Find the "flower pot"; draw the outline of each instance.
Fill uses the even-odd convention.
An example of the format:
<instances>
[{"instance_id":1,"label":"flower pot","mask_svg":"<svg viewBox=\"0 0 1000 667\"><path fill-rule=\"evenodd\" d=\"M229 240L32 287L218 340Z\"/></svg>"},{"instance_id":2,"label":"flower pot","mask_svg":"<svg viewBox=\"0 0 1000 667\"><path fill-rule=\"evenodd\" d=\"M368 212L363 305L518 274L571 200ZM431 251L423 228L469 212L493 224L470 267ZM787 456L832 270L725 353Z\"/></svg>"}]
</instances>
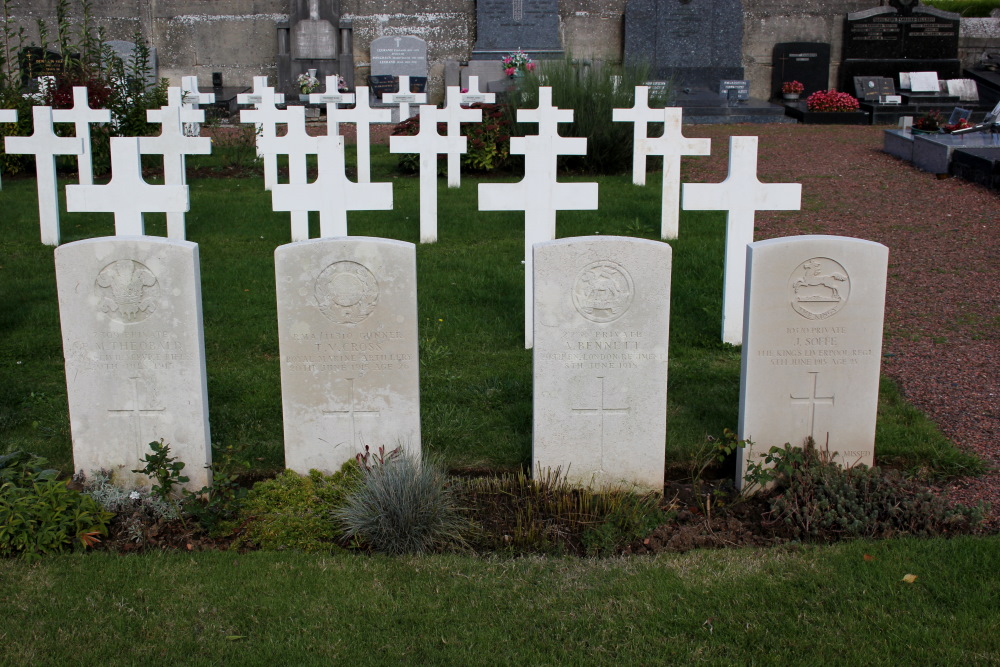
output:
<instances>
[{"instance_id":1,"label":"flower pot","mask_svg":"<svg viewBox=\"0 0 1000 667\"><path fill-rule=\"evenodd\" d=\"M783 99L788 100L798 100L800 97L800 93L783 93Z\"/></svg>"}]
</instances>

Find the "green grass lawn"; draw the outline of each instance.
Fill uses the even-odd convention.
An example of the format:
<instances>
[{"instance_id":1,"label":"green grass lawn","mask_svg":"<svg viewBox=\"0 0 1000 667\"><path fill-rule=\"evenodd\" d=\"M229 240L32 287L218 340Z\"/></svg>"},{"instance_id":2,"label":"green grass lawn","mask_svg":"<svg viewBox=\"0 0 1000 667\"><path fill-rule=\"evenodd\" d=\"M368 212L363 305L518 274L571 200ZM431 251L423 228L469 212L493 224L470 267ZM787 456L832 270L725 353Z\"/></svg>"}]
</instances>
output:
<instances>
[{"instance_id":1,"label":"green grass lawn","mask_svg":"<svg viewBox=\"0 0 1000 667\"><path fill-rule=\"evenodd\" d=\"M530 465L531 411L531 352L523 348L523 216L517 213L477 211L477 183L499 180L465 177L461 189L439 188L439 243L417 246L423 446L453 468L514 469ZM212 441L215 446L244 445L260 469L282 469L283 452L273 259L274 248L290 239L289 214L273 212L261 178L192 180L187 233L200 247ZM0 386L0 451L22 449L42 454L67 473L72 465L52 248L39 243L34 179L6 179L3 188L3 234L0 244L0 360L5 380ZM682 216L680 239L674 241L670 344L667 458L677 469L685 469L710 437L737 427L740 351L719 341L724 244L724 214L693 211ZM928 467L947 473L976 468L976 460L957 452L936 428L903 401L891 383L884 383L875 456L907 468ZM643 188L633 186L627 175L599 177L601 210L558 213L558 236L622 235L658 238L660 179ZM417 242L419 219L418 179L395 172L396 157L375 146L372 180L394 182L395 211L350 212L349 233ZM114 234L111 214L62 213L62 242ZM165 235L164 215L147 215L147 233ZM218 161L219 156L189 158L190 166Z\"/></svg>"}]
</instances>

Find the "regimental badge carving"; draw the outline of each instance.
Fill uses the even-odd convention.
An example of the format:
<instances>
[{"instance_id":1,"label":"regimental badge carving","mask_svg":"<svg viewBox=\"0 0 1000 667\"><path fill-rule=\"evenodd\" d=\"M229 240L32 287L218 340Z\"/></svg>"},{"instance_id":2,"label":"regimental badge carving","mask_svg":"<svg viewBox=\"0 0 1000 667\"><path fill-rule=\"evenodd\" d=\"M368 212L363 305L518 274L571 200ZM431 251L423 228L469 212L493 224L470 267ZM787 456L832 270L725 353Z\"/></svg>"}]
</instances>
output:
<instances>
[{"instance_id":1,"label":"regimental badge carving","mask_svg":"<svg viewBox=\"0 0 1000 667\"><path fill-rule=\"evenodd\" d=\"M842 309L849 297L851 288L849 275L842 265L832 259L817 257L798 265L791 275L789 282L790 303L793 309L802 316L811 320L822 320L830 317Z\"/></svg>"},{"instance_id":2,"label":"regimental badge carving","mask_svg":"<svg viewBox=\"0 0 1000 667\"><path fill-rule=\"evenodd\" d=\"M578 275L573 288L573 303L578 312L586 319L600 323L605 323L617 320L630 308L634 295L634 285L631 277L624 267L610 260L602 260L589 264L583 268Z\"/></svg>"},{"instance_id":3,"label":"regimental badge carving","mask_svg":"<svg viewBox=\"0 0 1000 667\"><path fill-rule=\"evenodd\" d=\"M135 323L144 320L155 311L160 288L156 277L150 269L138 261L127 259L120 259L106 266L100 271L95 282L95 292L100 300L99 305L100 310L109 315L112 319L126 323Z\"/></svg>"},{"instance_id":4,"label":"regimental badge carving","mask_svg":"<svg viewBox=\"0 0 1000 667\"><path fill-rule=\"evenodd\" d=\"M364 265L351 261L340 261L327 266L316 279L314 294L321 312L329 319L338 324L356 324L362 321L372 313L377 303L379 295L379 287L375 277Z\"/></svg>"}]
</instances>

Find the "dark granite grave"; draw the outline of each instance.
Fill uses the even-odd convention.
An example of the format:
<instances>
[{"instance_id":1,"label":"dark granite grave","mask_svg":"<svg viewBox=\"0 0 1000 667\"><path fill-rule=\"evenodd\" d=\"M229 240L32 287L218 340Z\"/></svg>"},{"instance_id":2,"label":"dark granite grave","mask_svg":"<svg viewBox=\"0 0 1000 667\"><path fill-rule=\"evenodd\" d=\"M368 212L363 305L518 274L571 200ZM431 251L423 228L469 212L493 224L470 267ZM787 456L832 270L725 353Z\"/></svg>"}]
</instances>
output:
<instances>
[{"instance_id":1,"label":"dark granite grave","mask_svg":"<svg viewBox=\"0 0 1000 667\"><path fill-rule=\"evenodd\" d=\"M899 84L899 72L936 71L939 79L960 78L961 64L958 58L958 46L960 18L958 14L919 5L918 0L891 0L890 5L847 14L844 23L843 58L838 79L839 90L850 90L855 76L890 77Z\"/></svg>"},{"instance_id":2,"label":"dark granite grave","mask_svg":"<svg viewBox=\"0 0 1000 667\"><path fill-rule=\"evenodd\" d=\"M349 73L343 57L350 44L350 24L344 25L340 18L340 0L288 0L288 21L278 24L278 52L277 56L278 82L277 91L297 96L300 92L297 83L297 77L311 69L317 70L316 76L322 83L326 76Z\"/></svg>"},{"instance_id":3,"label":"dark granite grave","mask_svg":"<svg viewBox=\"0 0 1000 667\"><path fill-rule=\"evenodd\" d=\"M950 174L978 184L1000 191L1000 148L982 147L980 148L963 148L954 150L951 157Z\"/></svg>"},{"instance_id":4,"label":"dark granite grave","mask_svg":"<svg viewBox=\"0 0 1000 667\"><path fill-rule=\"evenodd\" d=\"M784 82L798 81L804 85L804 90L801 96L806 97L813 92L829 89L830 44L807 42L788 42L775 44L772 57L772 94L776 99L782 96L781 86Z\"/></svg>"},{"instance_id":5,"label":"dark granite grave","mask_svg":"<svg viewBox=\"0 0 1000 667\"><path fill-rule=\"evenodd\" d=\"M625 11L624 59L627 63L650 64L653 79L673 80L675 88L717 90L718 82L723 79L744 79L742 63L743 9L741 0L628 0Z\"/></svg>"},{"instance_id":6,"label":"dark granite grave","mask_svg":"<svg viewBox=\"0 0 1000 667\"><path fill-rule=\"evenodd\" d=\"M543 58L561 58L564 54L559 38L559 21L558 0L476 0L477 20L476 26L477 40L470 57L475 60L493 60L519 49L529 54L533 59Z\"/></svg>"}]
</instances>

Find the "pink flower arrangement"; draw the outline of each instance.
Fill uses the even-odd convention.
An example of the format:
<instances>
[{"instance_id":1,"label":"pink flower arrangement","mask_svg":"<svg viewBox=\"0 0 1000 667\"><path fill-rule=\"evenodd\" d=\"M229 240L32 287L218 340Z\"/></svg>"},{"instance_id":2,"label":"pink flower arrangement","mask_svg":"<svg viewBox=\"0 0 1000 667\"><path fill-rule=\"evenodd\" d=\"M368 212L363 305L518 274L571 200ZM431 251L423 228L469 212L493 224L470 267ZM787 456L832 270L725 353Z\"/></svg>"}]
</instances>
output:
<instances>
[{"instance_id":1,"label":"pink flower arrangement","mask_svg":"<svg viewBox=\"0 0 1000 667\"><path fill-rule=\"evenodd\" d=\"M800 82L794 80L789 82L784 82L782 85L782 92L785 94L801 94L804 90L804 85Z\"/></svg>"},{"instance_id":2,"label":"pink flower arrangement","mask_svg":"<svg viewBox=\"0 0 1000 667\"><path fill-rule=\"evenodd\" d=\"M517 73L521 73L533 71L537 67L527 54L520 50L508 54L501 59L504 69L506 75L513 78Z\"/></svg>"},{"instance_id":3,"label":"pink flower arrangement","mask_svg":"<svg viewBox=\"0 0 1000 667\"><path fill-rule=\"evenodd\" d=\"M859 108L859 103L857 99L849 94L831 89L826 91L818 91L811 94L806 101L808 110L822 112L842 112L857 111Z\"/></svg>"}]
</instances>

